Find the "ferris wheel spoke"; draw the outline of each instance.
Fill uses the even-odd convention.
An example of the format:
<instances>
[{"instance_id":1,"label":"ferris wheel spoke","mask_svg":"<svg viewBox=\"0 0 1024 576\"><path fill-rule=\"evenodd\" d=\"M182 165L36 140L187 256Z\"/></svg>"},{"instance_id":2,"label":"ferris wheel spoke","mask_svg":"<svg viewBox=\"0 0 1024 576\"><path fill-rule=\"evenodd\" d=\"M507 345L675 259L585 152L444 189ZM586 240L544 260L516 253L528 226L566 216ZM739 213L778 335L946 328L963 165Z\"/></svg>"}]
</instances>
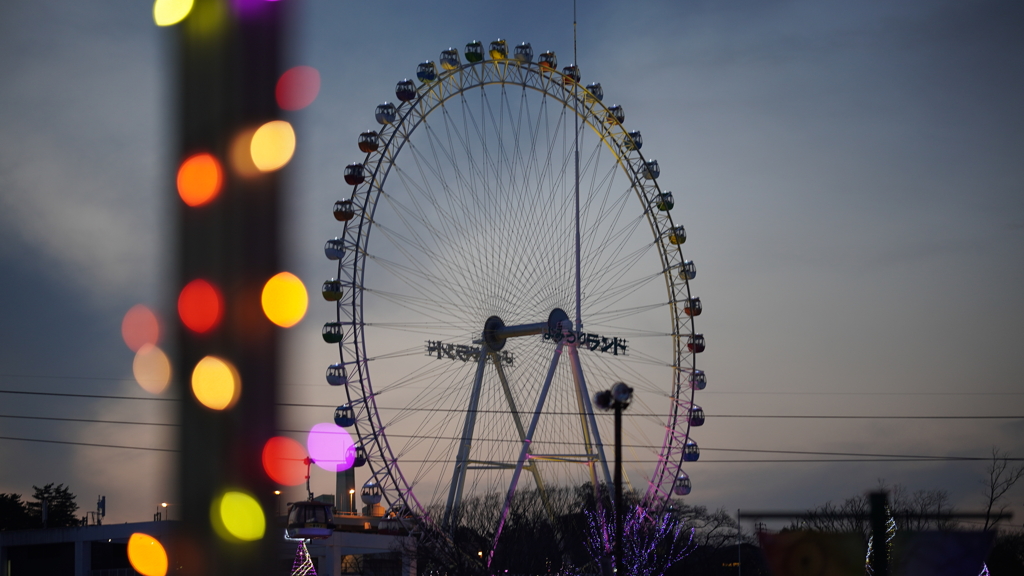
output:
<instances>
[{"instance_id":1,"label":"ferris wheel spoke","mask_svg":"<svg viewBox=\"0 0 1024 576\"><path fill-rule=\"evenodd\" d=\"M399 104L395 122L379 130L385 148L367 156L367 167L374 176L357 223L346 225L358 247L354 261L339 262L339 277L352 278L358 298L351 313L354 340L339 344L345 366L359 365L358 381L365 401L356 426L372 421L371 433L359 437L380 455L369 462L393 506L401 501L434 526L471 528L498 542L513 498L523 490L536 489L547 510L550 487L608 482L601 438L609 433L610 419L594 413L588 388L624 378L638 389L637 408L672 400L683 368L693 362L676 335L693 327L675 303L688 294L685 278L679 283L674 270L679 256L660 235L672 221L666 212L654 212L650 199L658 184L640 178L643 157L622 145L625 133L600 102L587 102L578 122L572 97L557 74L549 78L535 65L489 61L442 73L436 84L424 83L412 104ZM558 308L569 309L576 304L576 244L572 227L577 217L581 228L582 315L589 330L578 345L538 335L510 339L498 357L480 342L485 320L494 315L511 325L525 325ZM651 478L649 494L667 493L678 469L679 446L686 434L675 415L657 417L637 414L627 420L630 443L637 445L636 459L658 455L652 475L630 468L631 478ZM627 352L595 343L636 337ZM484 504L477 514L458 509L471 498ZM657 295L656 278L666 278L669 298ZM556 351L569 352L571 361L558 365ZM661 451L649 440L666 432ZM579 180L572 178L578 149ZM350 315L339 305L339 322Z\"/></svg>"},{"instance_id":2,"label":"ferris wheel spoke","mask_svg":"<svg viewBox=\"0 0 1024 576\"><path fill-rule=\"evenodd\" d=\"M459 285L460 279L439 278L433 271L425 269L423 256L418 258L409 251L408 246L394 240L395 234L385 227L381 232L386 236L391 236L392 244L396 250L406 257L408 265L399 263L382 257L369 254L366 256L390 268L391 273L400 278L405 278L403 273L410 274L421 281L416 286L406 280L407 285L421 292L427 292L431 297L446 303L445 289L449 292L461 297L460 304L465 305L473 302L474 298L469 287Z\"/></svg>"}]
</instances>

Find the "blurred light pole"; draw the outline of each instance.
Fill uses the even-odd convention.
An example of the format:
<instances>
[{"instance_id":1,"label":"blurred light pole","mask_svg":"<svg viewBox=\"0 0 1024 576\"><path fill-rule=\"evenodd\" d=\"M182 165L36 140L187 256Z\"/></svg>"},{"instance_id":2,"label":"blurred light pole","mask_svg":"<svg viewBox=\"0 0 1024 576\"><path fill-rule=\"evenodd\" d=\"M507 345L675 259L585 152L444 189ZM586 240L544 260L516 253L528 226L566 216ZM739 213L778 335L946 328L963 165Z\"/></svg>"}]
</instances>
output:
<instances>
[{"instance_id":1,"label":"blurred light pole","mask_svg":"<svg viewBox=\"0 0 1024 576\"><path fill-rule=\"evenodd\" d=\"M622 565L623 513L621 449L622 442L621 433L622 411L628 407L632 397L633 389L624 383L620 382L613 385L610 390L595 393L595 403L601 410L614 410L615 444L615 459L614 478L615 536L613 552L613 572L620 573L619 569Z\"/></svg>"}]
</instances>

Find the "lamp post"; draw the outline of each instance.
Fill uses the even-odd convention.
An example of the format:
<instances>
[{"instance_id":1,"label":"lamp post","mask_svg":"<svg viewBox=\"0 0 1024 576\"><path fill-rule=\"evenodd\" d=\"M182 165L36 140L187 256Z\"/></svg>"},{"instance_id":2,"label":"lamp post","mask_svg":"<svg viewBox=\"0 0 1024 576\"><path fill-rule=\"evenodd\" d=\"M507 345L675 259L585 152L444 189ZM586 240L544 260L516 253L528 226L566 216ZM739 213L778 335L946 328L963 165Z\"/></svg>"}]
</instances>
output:
<instances>
[{"instance_id":1,"label":"lamp post","mask_svg":"<svg viewBox=\"0 0 1024 576\"><path fill-rule=\"evenodd\" d=\"M614 410L615 446L614 486L615 492L614 502L615 512L615 517L613 553L613 572L618 573L622 566L623 512L621 450L621 427L622 411L628 407L632 397L633 389L624 383L620 382L613 385L611 389L595 393L595 403L601 410Z\"/></svg>"},{"instance_id":2,"label":"lamp post","mask_svg":"<svg viewBox=\"0 0 1024 576\"><path fill-rule=\"evenodd\" d=\"M354 507L354 497L355 489L353 489L355 488L349 489L350 502L349 513L352 515L356 515Z\"/></svg>"}]
</instances>

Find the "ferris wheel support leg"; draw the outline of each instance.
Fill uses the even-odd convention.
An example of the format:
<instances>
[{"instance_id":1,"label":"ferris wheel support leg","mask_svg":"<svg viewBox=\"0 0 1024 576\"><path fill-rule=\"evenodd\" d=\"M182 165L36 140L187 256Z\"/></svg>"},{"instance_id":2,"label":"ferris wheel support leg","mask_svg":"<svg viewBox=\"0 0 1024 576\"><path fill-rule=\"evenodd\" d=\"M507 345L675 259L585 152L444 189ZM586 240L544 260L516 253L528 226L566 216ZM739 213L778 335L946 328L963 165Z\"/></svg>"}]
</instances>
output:
<instances>
[{"instance_id":1,"label":"ferris wheel support leg","mask_svg":"<svg viewBox=\"0 0 1024 576\"><path fill-rule=\"evenodd\" d=\"M526 434L520 415L499 357L496 353L490 353L489 355L496 370L507 402L521 442L525 442ZM527 466L533 476L544 506L553 526L556 525L554 512L542 478L536 462L532 462Z\"/></svg>"},{"instance_id":2,"label":"ferris wheel support leg","mask_svg":"<svg viewBox=\"0 0 1024 576\"><path fill-rule=\"evenodd\" d=\"M564 344L564 339L556 345L548 372L538 400L537 407L533 414L510 484L509 490L502 508L497 527L487 561L487 566L490 567L502 530L508 514L519 478L529 453L530 445L545 403L546 397L553 379Z\"/></svg>"},{"instance_id":3,"label":"ferris wheel support leg","mask_svg":"<svg viewBox=\"0 0 1024 576\"><path fill-rule=\"evenodd\" d=\"M444 515L444 526L453 529L455 524L461 499L466 472L466 466L469 456L474 430L481 387L488 354L480 352L479 358L470 399L454 470Z\"/></svg>"},{"instance_id":4,"label":"ferris wheel support leg","mask_svg":"<svg viewBox=\"0 0 1024 576\"><path fill-rule=\"evenodd\" d=\"M601 468L602 475L607 486L613 484L607 460L597 424L595 414L587 387L576 345L569 345L569 355L572 366L574 380L577 388L577 393L589 423L589 428L593 435L593 441L596 446ZM590 439L587 436L587 424L583 422L584 435L587 443L586 450L591 453ZM591 465L592 477L595 492L597 488L596 475L593 471L593 465Z\"/></svg>"}]
</instances>

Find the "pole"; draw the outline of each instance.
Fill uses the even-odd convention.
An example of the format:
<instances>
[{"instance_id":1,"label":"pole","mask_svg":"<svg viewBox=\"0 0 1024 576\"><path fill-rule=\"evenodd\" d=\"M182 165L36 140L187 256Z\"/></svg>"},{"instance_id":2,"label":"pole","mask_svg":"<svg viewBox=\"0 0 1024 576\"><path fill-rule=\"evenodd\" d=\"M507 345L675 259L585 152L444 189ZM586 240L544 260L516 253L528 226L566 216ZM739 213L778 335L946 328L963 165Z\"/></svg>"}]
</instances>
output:
<instances>
[{"instance_id":1,"label":"pole","mask_svg":"<svg viewBox=\"0 0 1024 576\"><path fill-rule=\"evenodd\" d=\"M575 131L574 139L575 195L575 272L576 310L575 327L578 332L582 331L581 304L581 251L580 228L580 200L579 177L579 111L578 82L574 82L573 86ZM578 66L576 43L576 0L573 1L573 34L574 64Z\"/></svg>"},{"instance_id":2,"label":"pole","mask_svg":"<svg viewBox=\"0 0 1024 576\"><path fill-rule=\"evenodd\" d=\"M253 541L232 540L211 518L224 518L218 503L226 493L240 494L255 505L263 522L272 507L273 484L263 469L261 453L266 442L277 434L276 407L280 361L280 329L266 318L261 307L261 287L281 270L281 235L285 182L280 172L243 173L232 160L232 143L245 140L245 134L269 121L282 120L282 111L275 100L275 87L284 67L288 15L297 3L224 0L195 0L186 18L174 26L172 94L166 99L174 104L174 143L166 148L172 168L163 181L176 250L167 260L175 264L169 287L176 300L181 290L197 279L215 290L202 304L216 303L219 322L201 334L179 320L168 325L175 356L173 371L179 414L178 497L181 523L175 548L189 551L174 562L188 576L245 576L262 573L276 561L277 530L266 530ZM190 376L200 361L209 356L233 368L237 403L230 409L216 410L202 404L190 389ZM179 194L176 176L188 159L201 153L214 168L214 187L220 191L205 205L188 204Z\"/></svg>"},{"instance_id":3,"label":"pole","mask_svg":"<svg viewBox=\"0 0 1024 576\"><path fill-rule=\"evenodd\" d=\"M886 508L887 500L887 492L880 491L869 494L870 510L870 517L872 532L872 552L871 563L874 576L889 576Z\"/></svg>"},{"instance_id":4,"label":"pole","mask_svg":"<svg viewBox=\"0 0 1024 576\"><path fill-rule=\"evenodd\" d=\"M615 513L616 517L615 526L614 558L615 562L614 569L616 574L625 574L625 570L619 570L622 566L623 512L622 479L622 457L621 453L622 441L621 435L622 403L616 401L615 406L615 470L614 474L615 494Z\"/></svg>"},{"instance_id":5,"label":"pole","mask_svg":"<svg viewBox=\"0 0 1024 576\"><path fill-rule=\"evenodd\" d=\"M738 576L741 576L741 572L742 568L741 564L742 562L741 534L740 513L740 509L737 509L737 560Z\"/></svg>"}]
</instances>

